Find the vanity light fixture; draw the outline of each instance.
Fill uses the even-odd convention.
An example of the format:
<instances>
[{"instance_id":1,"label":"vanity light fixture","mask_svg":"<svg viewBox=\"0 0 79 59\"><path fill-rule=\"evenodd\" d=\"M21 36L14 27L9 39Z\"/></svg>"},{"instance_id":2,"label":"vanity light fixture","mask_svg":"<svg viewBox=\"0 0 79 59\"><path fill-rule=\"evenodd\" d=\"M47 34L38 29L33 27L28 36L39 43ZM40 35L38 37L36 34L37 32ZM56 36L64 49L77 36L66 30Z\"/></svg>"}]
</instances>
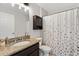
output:
<instances>
[{"instance_id":1,"label":"vanity light fixture","mask_svg":"<svg viewBox=\"0 0 79 59\"><path fill-rule=\"evenodd\" d=\"M26 5L24 10L25 12L30 9L29 8L28 6L27 6Z\"/></svg>"},{"instance_id":2,"label":"vanity light fixture","mask_svg":"<svg viewBox=\"0 0 79 59\"><path fill-rule=\"evenodd\" d=\"M29 6L28 8L29 4L27 3L11 3L12 7L16 6L15 5L15 4L19 5L19 9L25 8L24 9L25 13L28 9L29 11Z\"/></svg>"},{"instance_id":3,"label":"vanity light fixture","mask_svg":"<svg viewBox=\"0 0 79 59\"><path fill-rule=\"evenodd\" d=\"M28 11L29 7L29 3L24 3L24 4Z\"/></svg>"}]
</instances>

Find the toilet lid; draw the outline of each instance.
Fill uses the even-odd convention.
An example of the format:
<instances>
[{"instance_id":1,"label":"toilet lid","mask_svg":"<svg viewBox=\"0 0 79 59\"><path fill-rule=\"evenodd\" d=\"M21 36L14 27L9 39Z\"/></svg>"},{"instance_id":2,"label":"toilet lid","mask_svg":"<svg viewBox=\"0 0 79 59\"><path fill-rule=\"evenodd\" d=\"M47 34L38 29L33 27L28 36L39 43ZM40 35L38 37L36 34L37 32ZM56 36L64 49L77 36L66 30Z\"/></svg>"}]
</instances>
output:
<instances>
[{"instance_id":1,"label":"toilet lid","mask_svg":"<svg viewBox=\"0 0 79 59\"><path fill-rule=\"evenodd\" d=\"M47 46L43 45L39 47L41 48L39 49L44 50L51 50L51 48Z\"/></svg>"}]
</instances>

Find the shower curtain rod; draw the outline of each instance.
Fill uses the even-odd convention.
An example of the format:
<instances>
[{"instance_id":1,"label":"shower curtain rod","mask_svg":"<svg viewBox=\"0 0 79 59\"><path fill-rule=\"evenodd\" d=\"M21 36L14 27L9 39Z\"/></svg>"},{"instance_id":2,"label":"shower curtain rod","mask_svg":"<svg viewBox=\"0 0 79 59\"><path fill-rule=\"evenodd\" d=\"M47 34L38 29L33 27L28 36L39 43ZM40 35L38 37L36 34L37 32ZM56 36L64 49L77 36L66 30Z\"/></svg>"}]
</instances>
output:
<instances>
[{"instance_id":1,"label":"shower curtain rod","mask_svg":"<svg viewBox=\"0 0 79 59\"><path fill-rule=\"evenodd\" d=\"M77 8L73 8L66 10L54 13L55 14L46 15L49 16L56 14L67 11L75 9L78 9L79 7L75 7ZM42 17L47 17L45 16L44 16Z\"/></svg>"}]
</instances>

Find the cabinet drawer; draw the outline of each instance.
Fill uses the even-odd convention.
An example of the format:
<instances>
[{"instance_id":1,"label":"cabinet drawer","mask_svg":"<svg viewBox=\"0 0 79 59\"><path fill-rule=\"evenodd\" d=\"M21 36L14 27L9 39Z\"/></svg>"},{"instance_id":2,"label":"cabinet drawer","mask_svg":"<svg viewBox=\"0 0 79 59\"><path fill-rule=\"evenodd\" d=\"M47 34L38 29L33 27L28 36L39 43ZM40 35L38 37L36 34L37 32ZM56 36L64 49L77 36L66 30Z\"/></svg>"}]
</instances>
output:
<instances>
[{"instance_id":1,"label":"cabinet drawer","mask_svg":"<svg viewBox=\"0 0 79 59\"><path fill-rule=\"evenodd\" d=\"M35 51L29 55L27 56L39 56L39 51L37 50Z\"/></svg>"}]
</instances>

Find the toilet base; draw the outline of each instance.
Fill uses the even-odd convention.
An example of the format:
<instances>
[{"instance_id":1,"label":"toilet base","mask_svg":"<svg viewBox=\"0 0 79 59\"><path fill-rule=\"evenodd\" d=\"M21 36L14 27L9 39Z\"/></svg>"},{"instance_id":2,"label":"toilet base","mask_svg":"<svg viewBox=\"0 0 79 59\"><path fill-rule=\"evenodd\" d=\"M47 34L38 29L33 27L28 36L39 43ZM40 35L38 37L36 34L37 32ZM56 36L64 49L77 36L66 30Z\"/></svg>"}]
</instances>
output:
<instances>
[{"instance_id":1,"label":"toilet base","mask_svg":"<svg viewBox=\"0 0 79 59\"><path fill-rule=\"evenodd\" d=\"M49 56L49 54L44 54L44 56Z\"/></svg>"},{"instance_id":2,"label":"toilet base","mask_svg":"<svg viewBox=\"0 0 79 59\"><path fill-rule=\"evenodd\" d=\"M49 56L49 53L45 53L41 51L39 53L40 56Z\"/></svg>"},{"instance_id":3,"label":"toilet base","mask_svg":"<svg viewBox=\"0 0 79 59\"><path fill-rule=\"evenodd\" d=\"M38 55L43 56L49 56L50 50L51 50L50 47L46 46L40 46L40 51L39 52L40 54Z\"/></svg>"}]
</instances>

